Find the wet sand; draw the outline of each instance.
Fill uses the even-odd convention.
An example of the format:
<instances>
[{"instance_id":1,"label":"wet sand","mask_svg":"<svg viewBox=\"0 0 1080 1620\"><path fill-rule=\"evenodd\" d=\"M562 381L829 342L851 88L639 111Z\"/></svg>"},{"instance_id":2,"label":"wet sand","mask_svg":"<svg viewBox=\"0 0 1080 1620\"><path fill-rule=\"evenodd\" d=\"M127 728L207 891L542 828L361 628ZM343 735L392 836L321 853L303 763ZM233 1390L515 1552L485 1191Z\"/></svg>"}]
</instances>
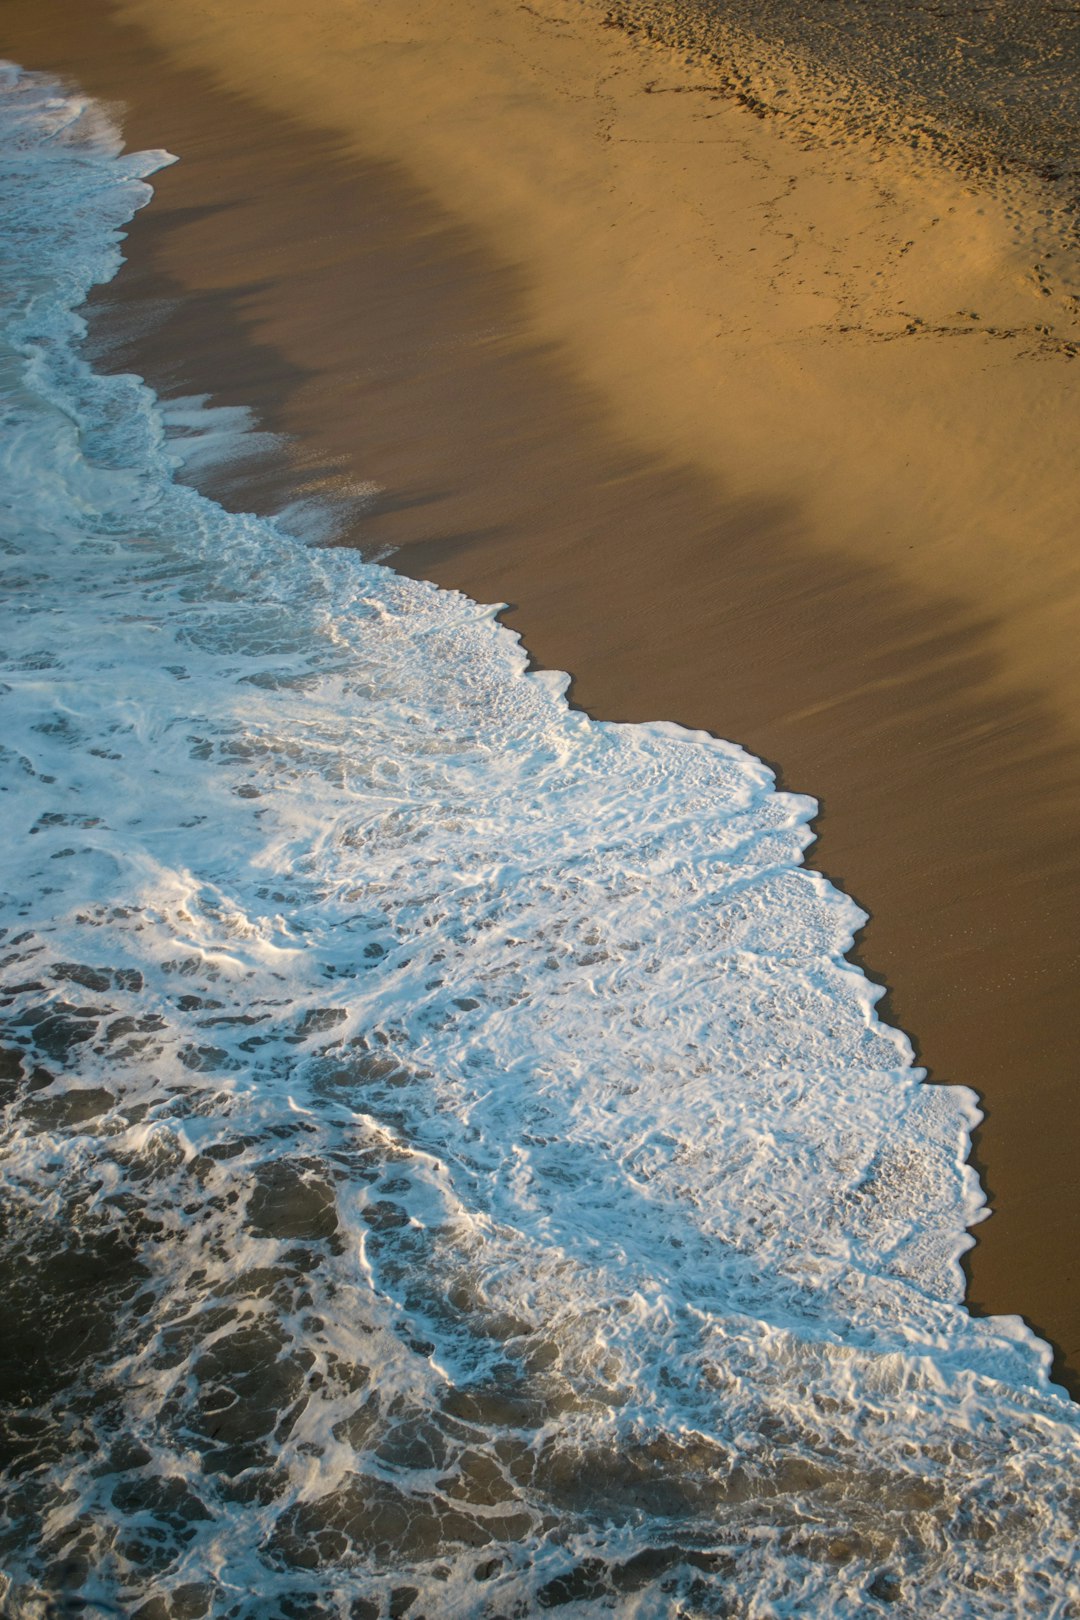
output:
<instances>
[{"instance_id":1,"label":"wet sand","mask_svg":"<svg viewBox=\"0 0 1080 1620\"><path fill-rule=\"evenodd\" d=\"M172 147L184 160L158 177L156 202L133 226L124 273L95 300L94 339L114 365L138 369L166 394L206 391L222 402L253 405L266 426L294 436L294 452L238 469L225 495L270 509L306 483L375 482L382 492L347 537L369 550L398 546L395 565L514 607L508 616L539 663L572 671L575 700L607 719L675 719L734 738L776 765L785 784L822 801L813 860L874 915L859 947L864 966L891 986L887 1014L913 1035L934 1078L975 1086L988 1113L976 1149L995 1211L969 1261L974 1306L1024 1315L1059 1348L1059 1377L1080 1366L1080 1277L1075 1266L1080 855L1080 701L1072 667L1077 585L1067 566L1078 475L1065 451L1076 425L1064 292L1028 287L1019 254L1012 282L975 231L997 231L997 216L959 210L981 303L1004 301L999 337L968 321L964 331L850 334L805 320L822 287L809 257L763 313L804 315L793 346L743 336L757 282L728 255L690 268L749 310L695 367L685 345L701 312L678 285L649 312L639 302L666 261L631 256L661 225L621 239L621 280L588 235L558 288L503 198L505 232L483 210L419 139L409 146L387 103L366 106L362 130L310 96L310 65L275 88L258 49L242 71L224 49L215 78L196 64L210 50L194 7L190 61L121 20L122 7L6 0L3 51L29 65L66 70L96 94L124 101L130 142ZM846 195L809 172L821 160L743 109L705 93L646 97L635 94L672 145L687 107L733 120L741 167L760 182L781 149L832 220ZM606 292L620 317L653 315L655 330L618 364L617 322L597 320ZM919 271L920 309L950 300L949 255L935 250ZM805 443L783 441L772 393L787 376L786 421L806 424ZM546 11L551 51L580 52L592 35L567 36ZM631 79L638 47L596 30ZM767 244L750 206L739 237L746 255ZM632 152L613 187L613 208L627 209ZM843 267L851 298L870 299L854 260ZM658 52L669 90L680 87L678 63ZM488 117L507 116L492 79ZM1036 296L1057 319L1027 319ZM536 89L525 124L547 116ZM896 489L905 454L918 465ZM471 60L455 46L442 68Z\"/></svg>"},{"instance_id":2,"label":"wet sand","mask_svg":"<svg viewBox=\"0 0 1080 1620\"><path fill-rule=\"evenodd\" d=\"M922 0L834 0L826 9L814 0L614 0L610 10L630 26L651 29L700 53L715 51L730 58L752 52L751 38L766 41L795 61L812 62L818 79L857 80L882 107L904 104L944 147L965 148L967 160L981 168L1011 166L1062 182L1062 190L1076 198L1080 172L1077 101L1080 72L1080 13L1056 0L1011 0L1007 7L983 5L929 6ZM862 121L868 110L864 101L857 113Z\"/></svg>"}]
</instances>

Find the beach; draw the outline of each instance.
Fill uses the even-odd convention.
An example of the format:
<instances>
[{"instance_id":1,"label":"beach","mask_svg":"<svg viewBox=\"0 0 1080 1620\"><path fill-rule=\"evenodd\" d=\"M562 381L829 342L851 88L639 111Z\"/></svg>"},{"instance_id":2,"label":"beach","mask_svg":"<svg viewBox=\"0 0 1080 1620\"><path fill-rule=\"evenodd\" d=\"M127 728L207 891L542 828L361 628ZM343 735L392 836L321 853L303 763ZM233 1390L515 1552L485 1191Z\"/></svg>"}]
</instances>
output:
<instances>
[{"instance_id":1,"label":"beach","mask_svg":"<svg viewBox=\"0 0 1080 1620\"><path fill-rule=\"evenodd\" d=\"M1075 648L1075 369L1058 344L1071 342L1067 265L1045 298L996 203L947 169L931 175L878 149L809 149L710 91L708 74L579 10L480 12L367 11L347 27L332 9L285 73L272 65L289 9L263 5L251 50L233 44L249 13L130 6L84 12L78 37L42 6L9 8L9 51L73 73L126 104L131 140L189 147L130 243L125 277L102 293L103 327L131 335L121 357L159 384L253 407L270 428L291 434L307 481L331 474L380 486L359 544L394 551L394 565L512 608L506 615L540 665L571 671L575 701L605 719L674 719L741 741L822 804L811 859L871 912L859 959L889 988L888 1015L910 1033L934 1079L974 1086L988 1114L974 1150L995 1210L968 1262L974 1308L1023 1314L1054 1342L1066 1375L1080 1335L1080 1285L1075 1266L1077 856L1079 694ZM572 100L573 72L609 78L610 117L629 119L616 161ZM150 333L138 307L165 297L178 323ZM516 49L528 51L532 78L497 87ZM514 129L513 166L493 143L502 120ZM331 38L348 42L349 64L328 65ZM695 196L714 211L694 230L687 211ZM537 166L552 161L568 180L548 187ZM675 229L654 212L666 186ZM605 213L588 186L611 190Z\"/></svg>"},{"instance_id":2,"label":"beach","mask_svg":"<svg viewBox=\"0 0 1080 1620\"><path fill-rule=\"evenodd\" d=\"M2 1364L20 1411L3 1462L42 1451L10 1519L45 1525L46 1585L109 1603L137 1590L149 1615L303 1613L495 1615L499 1604L714 1603L726 1589L852 1616L903 1603L1037 1605L1067 1591L1068 1472L1080 1339L1076 1233L1080 705L1075 554L1078 304L1070 161L1049 111L997 123L977 97L951 125L921 79L850 82L801 35L693 6L322 1L301 30L284 0L170 8L151 0L6 0L0 55L93 97L146 160L153 197L124 202L120 273L85 272L92 410L62 518L55 609L40 577L14 689L35 843L11 941L18 976L3 1083L30 1088L13 1172L48 1287L17 1279L14 1311L34 1355ZM76 1267L51 1255L37 1218L86 1235L87 1320L69 1309ZM1001 1434L1017 1459L1019 1509L1001 1496ZM70 1476L52 1435L78 1422L82 1459ZM78 709L79 595L86 592L88 685ZM99 193L116 184L108 145L86 148ZM70 725L43 718L51 660ZM105 831L113 760L131 801ZM21 1620L37 1600L19 1584L2 1594Z\"/></svg>"}]
</instances>

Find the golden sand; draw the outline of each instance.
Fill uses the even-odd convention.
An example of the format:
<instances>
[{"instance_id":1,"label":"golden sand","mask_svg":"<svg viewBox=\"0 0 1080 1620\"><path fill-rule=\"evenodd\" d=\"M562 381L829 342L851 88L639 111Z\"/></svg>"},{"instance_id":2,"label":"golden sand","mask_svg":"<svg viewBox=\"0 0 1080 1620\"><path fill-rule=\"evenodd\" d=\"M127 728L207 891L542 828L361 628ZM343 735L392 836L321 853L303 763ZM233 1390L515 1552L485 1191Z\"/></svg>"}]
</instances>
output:
<instances>
[{"instance_id":1,"label":"golden sand","mask_svg":"<svg viewBox=\"0 0 1080 1620\"><path fill-rule=\"evenodd\" d=\"M1075 276L1015 226L1020 205L1029 217L1047 200L988 194L905 149L826 144L827 126L813 143L710 92L717 78L662 47L599 26L604 8L574 0L375 0L319 0L299 22L294 0L192 0L181 8L153 0L124 0L120 13L140 22L179 58L295 117L338 130L361 157L387 156L481 231L494 254L527 270L530 319L640 445L706 466L736 498L768 492L799 503L806 542L891 566L996 620L1002 683L1036 684L1074 725L1080 725L1077 535L1080 393L1067 344L1080 336Z\"/></svg>"}]
</instances>

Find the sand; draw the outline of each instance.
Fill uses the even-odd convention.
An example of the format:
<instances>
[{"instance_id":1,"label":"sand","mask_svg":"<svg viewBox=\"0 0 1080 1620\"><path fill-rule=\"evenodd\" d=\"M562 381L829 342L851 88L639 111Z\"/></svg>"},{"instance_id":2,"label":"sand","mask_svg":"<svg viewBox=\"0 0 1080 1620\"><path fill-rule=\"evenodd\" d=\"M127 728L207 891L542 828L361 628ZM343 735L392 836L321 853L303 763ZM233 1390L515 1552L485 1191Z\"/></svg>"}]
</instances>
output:
<instances>
[{"instance_id":1,"label":"sand","mask_svg":"<svg viewBox=\"0 0 1080 1620\"><path fill-rule=\"evenodd\" d=\"M716 70L608 27L592 5L461 0L363 5L320 0L300 27L285 0L167 6L157 0L65 7L56 0L8 0L4 50L32 66L59 67L127 106L130 138L183 153L131 234L131 265L98 302L95 338L162 388L253 404L270 426L295 436L296 456L238 474L231 496L272 505L302 481L371 480L384 492L349 537L483 600L507 601L535 659L573 672L575 700L605 718L672 718L735 738L778 766L785 784L823 802L814 860L873 913L860 959L892 988L888 1013L913 1035L935 1079L974 1085L988 1109L976 1150L996 1210L970 1260L973 1305L1027 1316L1058 1347L1061 1376L1080 1366L1076 1214L1080 740L1075 516L1078 509L1076 329L1069 258L1057 240L1056 197L1007 176L981 188L927 150L851 136L843 105L815 107L816 132L797 116L760 117L717 90ZM785 88L775 63L762 59L763 82Z\"/></svg>"}]
</instances>

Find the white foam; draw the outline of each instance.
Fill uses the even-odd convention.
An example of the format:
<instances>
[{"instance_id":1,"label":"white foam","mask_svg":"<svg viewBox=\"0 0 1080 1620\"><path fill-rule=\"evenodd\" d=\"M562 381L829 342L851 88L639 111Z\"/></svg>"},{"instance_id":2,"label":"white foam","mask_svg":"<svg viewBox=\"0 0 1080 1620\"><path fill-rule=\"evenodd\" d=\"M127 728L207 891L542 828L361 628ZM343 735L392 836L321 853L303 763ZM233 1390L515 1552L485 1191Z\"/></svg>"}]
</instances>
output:
<instances>
[{"instance_id":1,"label":"white foam","mask_svg":"<svg viewBox=\"0 0 1080 1620\"><path fill-rule=\"evenodd\" d=\"M906 1037L876 1020L878 989L844 959L862 913L801 862L814 802L777 791L767 767L732 745L672 726L600 725L565 705L566 677L535 673L493 611L219 506L175 480L177 445L220 458L252 425L190 400L165 412L138 378L97 376L79 356L78 302L119 265L119 235L165 154L128 155L99 111L44 77L6 68L0 82L5 151L1 565L9 614L2 646L6 1044L25 1054L5 1115L6 1258L20 1331L41 1336L9 1457L0 1592L12 1615L44 1614L58 1591L147 1615L374 1615L414 1587L414 1614L580 1613L1065 1615L1076 1611L1077 1411L1048 1380L1049 1352L1017 1319L968 1316L959 1262L985 1204L966 1159L975 1095L923 1084Z\"/></svg>"}]
</instances>

